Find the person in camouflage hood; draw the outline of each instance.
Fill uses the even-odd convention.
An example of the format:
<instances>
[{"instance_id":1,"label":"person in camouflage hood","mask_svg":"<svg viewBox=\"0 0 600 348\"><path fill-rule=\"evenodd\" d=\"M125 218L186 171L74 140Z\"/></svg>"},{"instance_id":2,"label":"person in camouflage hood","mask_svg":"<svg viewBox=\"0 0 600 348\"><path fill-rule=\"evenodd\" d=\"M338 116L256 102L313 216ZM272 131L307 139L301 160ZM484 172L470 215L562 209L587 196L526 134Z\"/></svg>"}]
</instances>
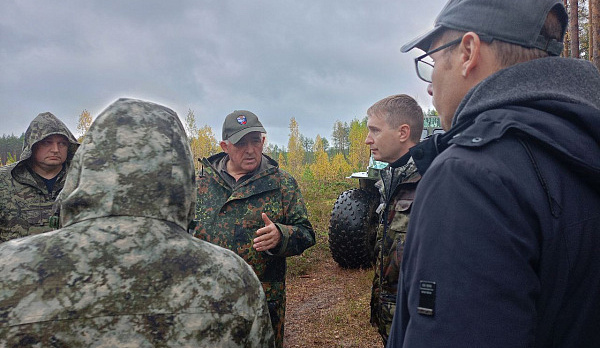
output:
<instances>
[{"instance_id":1,"label":"person in camouflage hood","mask_svg":"<svg viewBox=\"0 0 600 348\"><path fill-rule=\"evenodd\" d=\"M49 219L53 212L53 205L57 196L64 184L67 170L70 162L79 144L66 125L51 113L47 112L38 115L30 124L26 132L20 161L0 168L0 243L8 240L25 236L49 231L53 229L49 224Z\"/></svg>"},{"instance_id":2,"label":"person in camouflage hood","mask_svg":"<svg viewBox=\"0 0 600 348\"><path fill-rule=\"evenodd\" d=\"M377 327L385 346L388 339L395 309L401 259L412 203L417 185L421 178L408 150L419 142L423 127L423 111L416 101L408 95L402 94L387 97L377 102L367 110L367 119L368 132L365 142L369 146L375 160L387 162L390 164L381 172L381 179L375 185L379 190L381 203L377 210L381 222L378 227L374 254L376 258L371 299L371 325Z\"/></svg>"},{"instance_id":3,"label":"person in camouflage hood","mask_svg":"<svg viewBox=\"0 0 600 348\"><path fill-rule=\"evenodd\" d=\"M255 114L244 110L239 110L227 115L223 127L223 140L220 144L224 152L202 160L202 171L199 176L197 213L198 225L194 233L197 237L234 251L252 266L262 284L265 291L273 327L275 331L277 347L283 347L283 342L286 298L285 291L286 257L300 254L306 249L315 244L315 235L311 224L308 219L306 208L296 181L291 175L279 168L277 162L262 153L266 132Z\"/></svg>"},{"instance_id":4,"label":"person in camouflage hood","mask_svg":"<svg viewBox=\"0 0 600 348\"><path fill-rule=\"evenodd\" d=\"M173 110L152 103L129 99L119 99L100 114L90 128L74 159L63 190L59 196L62 229L0 244L0 346L83 347L268 347L273 345L273 335L263 289L251 268L235 253L199 240L188 234L187 229L194 216L196 193L194 166L188 141L181 123Z\"/></svg>"}]
</instances>

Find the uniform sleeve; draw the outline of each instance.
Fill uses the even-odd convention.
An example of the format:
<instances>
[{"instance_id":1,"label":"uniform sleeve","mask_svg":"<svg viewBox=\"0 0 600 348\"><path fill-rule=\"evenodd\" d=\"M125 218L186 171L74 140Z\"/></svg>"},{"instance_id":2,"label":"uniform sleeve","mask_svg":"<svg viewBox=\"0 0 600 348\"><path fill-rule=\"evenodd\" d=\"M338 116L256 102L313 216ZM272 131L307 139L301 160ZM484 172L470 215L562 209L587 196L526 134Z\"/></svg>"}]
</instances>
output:
<instances>
[{"instance_id":1,"label":"uniform sleeve","mask_svg":"<svg viewBox=\"0 0 600 348\"><path fill-rule=\"evenodd\" d=\"M284 220L275 224L282 233L282 239L281 244L275 256L289 256L298 255L311 246L315 245L315 234L312 226L308 218L308 213L299 188L294 178L288 175L284 175L282 182L282 202L285 215Z\"/></svg>"},{"instance_id":2,"label":"uniform sleeve","mask_svg":"<svg viewBox=\"0 0 600 348\"><path fill-rule=\"evenodd\" d=\"M495 167L482 165L478 161L446 156L430 168L418 187L403 256L400 287L395 317L389 347L523 347L533 344L536 315L535 299L541 290L535 269L539 257L538 244L532 209L519 196L517 178L510 178Z\"/></svg>"}]
</instances>

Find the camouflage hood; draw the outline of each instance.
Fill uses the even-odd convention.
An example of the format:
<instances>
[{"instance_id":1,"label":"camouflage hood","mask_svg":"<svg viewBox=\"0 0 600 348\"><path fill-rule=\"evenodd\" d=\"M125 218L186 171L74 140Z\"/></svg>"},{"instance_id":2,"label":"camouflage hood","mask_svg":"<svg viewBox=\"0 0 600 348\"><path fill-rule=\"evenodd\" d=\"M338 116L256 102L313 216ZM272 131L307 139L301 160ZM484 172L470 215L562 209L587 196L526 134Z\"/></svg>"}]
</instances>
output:
<instances>
[{"instance_id":1,"label":"camouflage hood","mask_svg":"<svg viewBox=\"0 0 600 348\"><path fill-rule=\"evenodd\" d=\"M23 150L19 160L23 161L31 158L33 145L38 142L51 135L62 135L66 137L70 143L67 159L67 162L71 160L79 145L76 139L64 123L51 113L47 112L43 113L40 113L30 124L25 133Z\"/></svg>"},{"instance_id":2,"label":"camouflage hood","mask_svg":"<svg viewBox=\"0 0 600 348\"><path fill-rule=\"evenodd\" d=\"M193 219L196 196L195 174L190 147L183 127L175 112L163 106L148 102L130 99L119 99L102 112L92 124L80 148L73 159L65 185L59 197L61 208L61 223L63 227L85 220L109 216L129 216L153 218L173 222L187 230L189 222Z\"/></svg>"}]
</instances>

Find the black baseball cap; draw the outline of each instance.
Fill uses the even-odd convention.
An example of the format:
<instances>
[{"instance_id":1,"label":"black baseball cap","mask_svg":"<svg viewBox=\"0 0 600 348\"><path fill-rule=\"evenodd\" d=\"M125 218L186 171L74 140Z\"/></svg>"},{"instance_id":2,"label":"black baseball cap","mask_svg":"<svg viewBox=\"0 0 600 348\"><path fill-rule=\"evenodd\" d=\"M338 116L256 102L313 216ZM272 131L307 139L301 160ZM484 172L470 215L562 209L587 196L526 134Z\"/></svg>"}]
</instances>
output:
<instances>
[{"instance_id":1,"label":"black baseball cap","mask_svg":"<svg viewBox=\"0 0 600 348\"><path fill-rule=\"evenodd\" d=\"M242 137L251 132L257 132L266 133L266 132L258 118L254 113L246 110L236 110L226 116L223 126L222 133L222 140L229 140L232 144L236 144Z\"/></svg>"},{"instance_id":2,"label":"black baseball cap","mask_svg":"<svg viewBox=\"0 0 600 348\"><path fill-rule=\"evenodd\" d=\"M540 34L548 14L553 8L557 9L558 17L562 25L562 37L564 37L568 21L568 16L563 4L562 0L449 0L436 19L434 28L428 32L418 37L401 47L401 52L407 52L415 47L427 52L434 38L445 29L450 29L469 32L474 32L490 41L495 39L529 48L537 48L547 52L551 55L556 56L560 55L563 49L563 43L555 40L549 40Z\"/></svg>"}]
</instances>

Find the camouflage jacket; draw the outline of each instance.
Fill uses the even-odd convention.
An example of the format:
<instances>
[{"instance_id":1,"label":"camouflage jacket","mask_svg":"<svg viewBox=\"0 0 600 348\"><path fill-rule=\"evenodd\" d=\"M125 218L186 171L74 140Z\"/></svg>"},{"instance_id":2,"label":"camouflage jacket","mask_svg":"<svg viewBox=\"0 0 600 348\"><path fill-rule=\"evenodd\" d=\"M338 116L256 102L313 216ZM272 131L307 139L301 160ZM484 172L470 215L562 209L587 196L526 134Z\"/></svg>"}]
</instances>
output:
<instances>
[{"instance_id":1,"label":"camouflage jacket","mask_svg":"<svg viewBox=\"0 0 600 348\"><path fill-rule=\"evenodd\" d=\"M0 346L89 347L271 347L274 341L263 290L253 270L234 253L194 238L186 232L194 214L196 193L195 176L191 151L181 123L174 111L155 104L129 99L119 99L99 115L90 128L74 159L59 201L61 205L61 230L0 243Z\"/></svg>"},{"instance_id":2,"label":"camouflage jacket","mask_svg":"<svg viewBox=\"0 0 600 348\"><path fill-rule=\"evenodd\" d=\"M198 190L197 218L199 223L194 236L234 251L250 264L262 283L285 283L286 257L300 254L306 249L315 244L315 235L311 224L308 219L306 208L296 181L290 174L278 168L278 163L264 154L261 161L268 161L268 168L256 174L238 186L233 188L221 177L214 165L219 160L227 154L221 153L202 160L203 170L199 177ZM257 251L251 246L256 230L265 226L261 216L262 212L266 213L282 233L282 239L279 247L269 253ZM267 293L267 298L276 295Z\"/></svg>"},{"instance_id":3,"label":"camouflage jacket","mask_svg":"<svg viewBox=\"0 0 600 348\"><path fill-rule=\"evenodd\" d=\"M381 171L381 179L376 184L380 194L381 203L378 209L381 222L378 227L375 248L376 261L375 268L375 274L373 282L371 304L371 322L378 326L383 320L387 323L386 314L381 312L391 311L392 316L395 306L403 244L408 226L409 216L417 185L421 177L411 157L406 164L398 167L389 166Z\"/></svg>"},{"instance_id":4,"label":"camouflage jacket","mask_svg":"<svg viewBox=\"0 0 600 348\"><path fill-rule=\"evenodd\" d=\"M66 170L79 144L63 122L50 113L41 113L30 124L25 134L23 150L19 161L8 166L0 168L0 243L12 239L34 234L50 231L49 218L53 213L53 205L58 194L63 187L66 175ZM32 154L33 145L47 137L56 134L66 136L70 143L67 160L54 185L52 192L48 192L47 188L41 177L33 172L29 167L28 162Z\"/></svg>"}]
</instances>

